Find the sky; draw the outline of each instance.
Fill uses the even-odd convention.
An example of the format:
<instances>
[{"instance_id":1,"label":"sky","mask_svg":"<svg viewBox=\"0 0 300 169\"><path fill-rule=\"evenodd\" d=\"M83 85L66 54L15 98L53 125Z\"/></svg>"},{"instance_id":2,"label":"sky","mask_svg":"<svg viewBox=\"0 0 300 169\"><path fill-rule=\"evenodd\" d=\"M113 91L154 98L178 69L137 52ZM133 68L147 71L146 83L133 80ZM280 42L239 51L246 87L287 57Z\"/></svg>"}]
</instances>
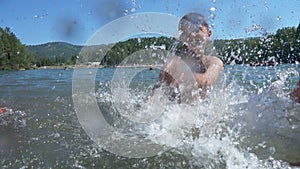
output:
<instances>
[{"instance_id":1,"label":"sky","mask_svg":"<svg viewBox=\"0 0 300 169\"><path fill-rule=\"evenodd\" d=\"M156 12L169 14L181 17L185 14L191 12L197 12L203 14L206 18L213 32L213 39L227 39L260 36L266 33L274 33L279 29L285 27L297 27L300 21L300 0L203 0L0 0L0 28L9 27L12 32L18 37L23 44L30 45L34 45L57 41L80 45L84 45L93 34L106 25L117 19L125 16L147 12ZM123 29L121 26L115 29Z\"/></svg>"}]
</instances>

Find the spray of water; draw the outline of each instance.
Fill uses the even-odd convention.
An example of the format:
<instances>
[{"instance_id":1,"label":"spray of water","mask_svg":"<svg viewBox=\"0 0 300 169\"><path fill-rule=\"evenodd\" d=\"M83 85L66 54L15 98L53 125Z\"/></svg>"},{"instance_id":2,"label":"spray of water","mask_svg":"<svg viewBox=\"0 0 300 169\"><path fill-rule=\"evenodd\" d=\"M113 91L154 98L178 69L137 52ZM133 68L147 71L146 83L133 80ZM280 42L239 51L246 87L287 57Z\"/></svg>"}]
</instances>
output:
<instances>
[{"instance_id":1,"label":"spray of water","mask_svg":"<svg viewBox=\"0 0 300 169\"><path fill-rule=\"evenodd\" d=\"M149 95L148 89L134 90L130 96L123 100L121 104L114 105L116 108L110 112L113 119L111 122L117 127L124 129L125 120L127 123L127 132L133 135L142 135L147 138L158 144L170 146L179 154L181 154L188 158L192 166L208 168L289 168L289 166L285 161L299 161L295 149L299 149L297 143L300 137L299 122L299 113L300 107L286 96L283 91L284 83L290 75L295 73L295 70L290 69L285 72L277 71L279 80L272 83L265 92L258 91L250 95L240 94L242 87L237 85L234 81L228 83L225 73L215 88L209 93L209 97L204 100L199 99L191 104L179 104L170 102L167 96L165 96L163 91L158 90L155 99L150 102L146 99ZM100 87L101 91L98 91L98 102L112 105L113 99L112 94ZM113 111L121 109L134 114L140 118L133 120L128 126L128 115L123 116ZM120 95L129 93L121 92L122 88L120 84L118 91ZM148 120L146 125L143 117ZM291 147L287 143L296 145ZM151 117L152 121L147 119L147 117ZM122 71L129 71L131 70L125 69ZM163 103L164 107L160 107Z\"/></svg>"}]
</instances>

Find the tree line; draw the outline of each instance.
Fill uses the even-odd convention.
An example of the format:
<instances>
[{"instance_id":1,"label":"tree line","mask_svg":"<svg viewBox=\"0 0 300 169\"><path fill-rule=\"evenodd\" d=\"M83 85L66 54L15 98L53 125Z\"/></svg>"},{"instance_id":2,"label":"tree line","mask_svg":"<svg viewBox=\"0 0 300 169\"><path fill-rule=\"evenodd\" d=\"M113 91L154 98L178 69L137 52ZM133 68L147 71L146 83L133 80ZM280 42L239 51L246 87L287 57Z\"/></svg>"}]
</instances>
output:
<instances>
[{"instance_id":1,"label":"tree line","mask_svg":"<svg viewBox=\"0 0 300 169\"><path fill-rule=\"evenodd\" d=\"M11 32L9 28L0 29L0 69L29 69L35 66L72 65L77 63L98 62L105 66L115 66L121 64L134 64L137 60L140 64L147 63L162 63L166 56L168 51L173 51L180 47L180 43L177 42L175 38L165 37L154 37L134 38L119 42L115 44L87 46L81 46L60 42L49 43L40 45L30 46L23 45L17 37ZM297 27L287 27L277 30L275 34L266 34L260 37L222 40L218 39L207 44L206 54L218 55L223 60L225 64L239 64L262 65L269 62L276 63L291 63L300 62L300 23Z\"/></svg>"},{"instance_id":2,"label":"tree line","mask_svg":"<svg viewBox=\"0 0 300 169\"><path fill-rule=\"evenodd\" d=\"M5 29L0 28L0 69L4 70L19 69L30 69L34 63L34 57L33 53L28 51L26 46L22 44L18 38L11 32L9 28L3 28Z\"/></svg>"},{"instance_id":3,"label":"tree line","mask_svg":"<svg viewBox=\"0 0 300 169\"><path fill-rule=\"evenodd\" d=\"M287 27L277 30L275 34L266 34L260 37L247 38L223 40L219 39L212 42L207 43L205 51L206 55L218 55L223 60L225 64L238 64L261 65L288 63L293 63L300 62L300 22L298 27ZM103 65L117 65L134 52L164 45L166 50L172 51L172 48L181 48L180 43L177 43L175 38L161 37L152 38L137 38L128 40L124 42L120 42L114 45L106 54L102 62ZM133 59L138 60L138 58L130 57ZM151 57L146 57L146 59L151 59Z\"/></svg>"},{"instance_id":4,"label":"tree line","mask_svg":"<svg viewBox=\"0 0 300 169\"><path fill-rule=\"evenodd\" d=\"M300 22L297 27L287 27L277 30L275 34L267 34L261 37L250 38L244 39L220 40L215 40L214 45L219 55L227 64L231 63L240 64L248 64L253 65L258 64L264 64L269 62L284 63L291 63L300 62Z\"/></svg>"},{"instance_id":5,"label":"tree line","mask_svg":"<svg viewBox=\"0 0 300 169\"><path fill-rule=\"evenodd\" d=\"M35 64L37 67L46 66L54 66L71 65L75 64L77 56L80 51L82 47L83 46L69 44L64 42L49 42L49 43L38 45L31 45L27 46L28 50L33 52L35 56Z\"/></svg>"}]
</instances>

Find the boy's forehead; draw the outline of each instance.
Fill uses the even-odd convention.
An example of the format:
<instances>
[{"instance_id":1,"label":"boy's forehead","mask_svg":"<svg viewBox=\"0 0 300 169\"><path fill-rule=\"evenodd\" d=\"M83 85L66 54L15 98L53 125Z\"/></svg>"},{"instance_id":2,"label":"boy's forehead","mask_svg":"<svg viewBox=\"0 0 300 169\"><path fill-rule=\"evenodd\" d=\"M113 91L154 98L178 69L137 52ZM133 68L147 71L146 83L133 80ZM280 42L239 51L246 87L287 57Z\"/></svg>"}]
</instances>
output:
<instances>
[{"instance_id":1,"label":"boy's forehead","mask_svg":"<svg viewBox=\"0 0 300 169\"><path fill-rule=\"evenodd\" d=\"M200 31L198 30L204 31L208 31L208 27L204 25L197 25L190 22L186 22L188 23L182 25L183 27L182 28L189 31Z\"/></svg>"},{"instance_id":2,"label":"boy's forehead","mask_svg":"<svg viewBox=\"0 0 300 169\"><path fill-rule=\"evenodd\" d=\"M206 25L206 22L204 17L203 16L193 15L188 15L186 16L182 19L190 23L191 24L192 24L198 27L202 27Z\"/></svg>"}]
</instances>

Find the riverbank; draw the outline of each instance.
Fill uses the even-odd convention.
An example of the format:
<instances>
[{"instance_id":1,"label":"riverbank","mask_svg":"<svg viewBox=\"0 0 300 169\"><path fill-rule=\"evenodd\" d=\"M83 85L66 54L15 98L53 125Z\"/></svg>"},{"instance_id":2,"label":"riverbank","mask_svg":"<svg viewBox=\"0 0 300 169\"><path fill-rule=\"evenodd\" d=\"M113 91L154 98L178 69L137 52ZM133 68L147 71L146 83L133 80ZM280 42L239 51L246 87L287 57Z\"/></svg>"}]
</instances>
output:
<instances>
[{"instance_id":1,"label":"riverbank","mask_svg":"<svg viewBox=\"0 0 300 169\"><path fill-rule=\"evenodd\" d=\"M82 65L67 65L63 66L43 66L35 68L33 69L67 69L82 68L102 68L105 66L98 66Z\"/></svg>"},{"instance_id":2,"label":"riverbank","mask_svg":"<svg viewBox=\"0 0 300 169\"><path fill-rule=\"evenodd\" d=\"M105 68L105 66L101 65L96 65L98 66L92 65L67 65L63 66L44 66L33 68L36 69L66 69L83 68ZM146 68L153 69L158 67L162 67L162 65L123 65L121 66L109 66L107 67L116 68Z\"/></svg>"}]
</instances>

